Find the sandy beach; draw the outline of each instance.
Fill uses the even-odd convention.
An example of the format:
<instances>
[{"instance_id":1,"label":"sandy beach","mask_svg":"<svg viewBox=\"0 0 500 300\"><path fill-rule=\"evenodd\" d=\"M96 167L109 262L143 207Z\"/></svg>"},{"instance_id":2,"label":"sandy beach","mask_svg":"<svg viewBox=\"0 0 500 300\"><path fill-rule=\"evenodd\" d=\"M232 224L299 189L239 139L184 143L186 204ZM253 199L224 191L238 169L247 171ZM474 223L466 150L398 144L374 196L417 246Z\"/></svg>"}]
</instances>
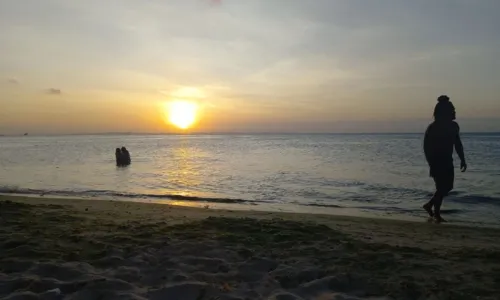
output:
<instances>
[{"instance_id":1,"label":"sandy beach","mask_svg":"<svg viewBox=\"0 0 500 300\"><path fill-rule=\"evenodd\" d=\"M500 229L464 227L414 222L323 215L203 209L157 204L109 201L37 198L0 196L0 298L5 299L220 299L265 299L282 300L307 299L499 299L500 291Z\"/></svg>"}]
</instances>

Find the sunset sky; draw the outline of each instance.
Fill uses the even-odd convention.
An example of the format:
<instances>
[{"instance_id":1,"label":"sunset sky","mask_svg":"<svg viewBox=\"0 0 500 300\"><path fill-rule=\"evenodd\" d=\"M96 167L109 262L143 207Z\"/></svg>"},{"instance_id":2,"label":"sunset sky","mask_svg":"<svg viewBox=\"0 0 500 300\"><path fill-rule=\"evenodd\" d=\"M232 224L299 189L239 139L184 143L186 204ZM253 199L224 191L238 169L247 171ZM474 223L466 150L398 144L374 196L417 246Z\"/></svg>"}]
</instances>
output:
<instances>
[{"instance_id":1,"label":"sunset sky","mask_svg":"<svg viewBox=\"0 0 500 300\"><path fill-rule=\"evenodd\" d=\"M166 119L167 102L174 100L186 100L198 104L197 122L191 130L205 132L335 132L420 131L430 119L437 96L448 94L457 108L457 115L464 131L500 130L500 0L223 0L219 1L197 0L0 0L0 134L39 133L142 132L174 132Z\"/></svg>"}]
</instances>

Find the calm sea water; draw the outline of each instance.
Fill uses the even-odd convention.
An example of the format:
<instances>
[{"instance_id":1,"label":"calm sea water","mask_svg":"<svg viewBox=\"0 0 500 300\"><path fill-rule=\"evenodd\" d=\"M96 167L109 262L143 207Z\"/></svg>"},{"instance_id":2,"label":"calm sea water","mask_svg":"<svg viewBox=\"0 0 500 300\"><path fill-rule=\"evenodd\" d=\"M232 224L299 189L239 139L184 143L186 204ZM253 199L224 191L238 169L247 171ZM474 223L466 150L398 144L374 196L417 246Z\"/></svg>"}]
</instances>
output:
<instances>
[{"instance_id":1,"label":"calm sea water","mask_svg":"<svg viewBox=\"0 0 500 300\"><path fill-rule=\"evenodd\" d=\"M420 208L433 191L433 186L422 151L422 134L359 135L237 135L161 136L77 136L0 138L0 193L47 194L66 196L102 197L198 205L229 206L235 208L355 214L403 218L412 217L424 218L425 214ZM456 189L444 202L444 214L452 222L500 224L500 134L464 134L463 139L470 170L465 173L456 172ZM132 154L132 165L126 168L115 167L114 149L125 145Z\"/></svg>"}]
</instances>

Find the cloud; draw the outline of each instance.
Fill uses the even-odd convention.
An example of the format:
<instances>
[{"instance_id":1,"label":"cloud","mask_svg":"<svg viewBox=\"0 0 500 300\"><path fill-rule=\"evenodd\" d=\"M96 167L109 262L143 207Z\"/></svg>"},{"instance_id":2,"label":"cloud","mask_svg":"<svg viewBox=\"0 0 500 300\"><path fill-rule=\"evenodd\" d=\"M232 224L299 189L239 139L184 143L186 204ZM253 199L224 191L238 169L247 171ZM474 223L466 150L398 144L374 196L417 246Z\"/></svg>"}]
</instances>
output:
<instances>
[{"instance_id":1,"label":"cloud","mask_svg":"<svg viewBox=\"0 0 500 300\"><path fill-rule=\"evenodd\" d=\"M46 90L46 93L50 95L61 95L62 93L63 92L59 89L53 88L48 88L50 89Z\"/></svg>"},{"instance_id":2,"label":"cloud","mask_svg":"<svg viewBox=\"0 0 500 300\"><path fill-rule=\"evenodd\" d=\"M18 85L20 83L19 80L18 80L14 78L8 78L7 81L8 83L14 85Z\"/></svg>"},{"instance_id":3,"label":"cloud","mask_svg":"<svg viewBox=\"0 0 500 300\"><path fill-rule=\"evenodd\" d=\"M500 20L496 13L500 8L500 1L490 0L479 1L463 0L420 1L304 0L216 0L172 1L152 0L140 2L132 0L112 1L90 0L83 2L25 0L21 1L0 1L0 37L2 48L0 59L0 84L9 85L5 92L16 96L36 83L36 91L56 98L66 96L70 87L72 96L82 91L107 100L119 94L132 98L139 95L151 102L179 98L197 101L201 93L205 94L203 102L209 101L217 107L212 114L229 115L250 112L255 113L254 122L259 122L259 112L275 114L280 121L293 115L299 120L352 119L370 119L394 118L389 112L395 110L399 117L427 117L436 97L443 92L450 94L462 113L469 117L500 116L499 87L497 83L500 77L500 46ZM60 89L47 89L53 85L65 87L64 96ZM38 56L30 55L35 46ZM18 76L22 82L8 80Z\"/></svg>"}]
</instances>

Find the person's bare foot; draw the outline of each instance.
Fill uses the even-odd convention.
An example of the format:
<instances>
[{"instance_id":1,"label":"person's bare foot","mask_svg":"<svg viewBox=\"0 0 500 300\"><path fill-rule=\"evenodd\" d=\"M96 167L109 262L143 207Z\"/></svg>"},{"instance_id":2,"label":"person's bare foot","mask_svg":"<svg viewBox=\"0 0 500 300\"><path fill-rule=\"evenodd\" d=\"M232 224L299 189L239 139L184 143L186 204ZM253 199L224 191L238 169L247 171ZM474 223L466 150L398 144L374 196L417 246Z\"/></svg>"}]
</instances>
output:
<instances>
[{"instance_id":1,"label":"person's bare foot","mask_svg":"<svg viewBox=\"0 0 500 300\"><path fill-rule=\"evenodd\" d=\"M434 222L438 224L448 222L440 216L435 216L434 218Z\"/></svg>"},{"instance_id":2,"label":"person's bare foot","mask_svg":"<svg viewBox=\"0 0 500 300\"><path fill-rule=\"evenodd\" d=\"M432 206L429 204L425 204L423 207L427 213L428 213L431 218L434 217L434 214L432 210Z\"/></svg>"}]
</instances>

